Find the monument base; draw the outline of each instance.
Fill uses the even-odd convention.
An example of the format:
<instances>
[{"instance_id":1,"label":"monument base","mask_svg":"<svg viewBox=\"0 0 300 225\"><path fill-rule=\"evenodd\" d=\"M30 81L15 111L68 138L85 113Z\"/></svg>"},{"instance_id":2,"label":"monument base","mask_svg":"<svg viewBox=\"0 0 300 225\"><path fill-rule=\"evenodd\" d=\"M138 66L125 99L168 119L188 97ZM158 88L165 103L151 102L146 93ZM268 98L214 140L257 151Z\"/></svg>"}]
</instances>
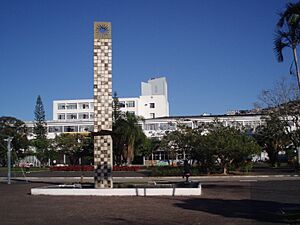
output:
<instances>
[{"instance_id":1,"label":"monument base","mask_svg":"<svg viewBox=\"0 0 300 225\"><path fill-rule=\"evenodd\" d=\"M70 185L56 185L38 188L31 188L31 195L42 195L65 196L193 196L197 196L201 195L202 191L201 184L197 184L192 186L187 184L187 187L182 186L180 187L173 186L173 187L168 186L164 187L158 186L160 187L151 187L147 186L143 187L139 186L140 187L122 188L104 188L100 189L85 187L81 187L80 184Z\"/></svg>"}]
</instances>

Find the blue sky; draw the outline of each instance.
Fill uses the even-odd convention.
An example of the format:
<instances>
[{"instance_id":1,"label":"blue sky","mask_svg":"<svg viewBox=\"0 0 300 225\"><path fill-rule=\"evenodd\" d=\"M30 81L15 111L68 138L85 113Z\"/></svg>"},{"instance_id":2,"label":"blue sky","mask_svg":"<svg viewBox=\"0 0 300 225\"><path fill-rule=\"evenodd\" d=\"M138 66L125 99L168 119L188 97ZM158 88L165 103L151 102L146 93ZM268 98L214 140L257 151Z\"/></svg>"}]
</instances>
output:
<instances>
[{"instance_id":1,"label":"blue sky","mask_svg":"<svg viewBox=\"0 0 300 225\"><path fill-rule=\"evenodd\" d=\"M285 8L286 0L253 0L249 1L233 0L90 0L26 0L0 0L0 73L1 77L0 88L0 116L13 116L23 120L33 120L36 97L41 94L48 120L52 118L52 101L58 99L92 98L93 66L93 21L111 21L113 40L113 89L121 97L132 97L140 95L140 81L147 81L150 77L165 76L168 82L170 110L170 115L198 115L204 113L222 114L231 109L250 109L262 89L271 88L279 78L289 73L291 51L285 51L285 63L277 63L273 50L273 40L275 25L278 18L276 13Z\"/></svg>"}]
</instances>

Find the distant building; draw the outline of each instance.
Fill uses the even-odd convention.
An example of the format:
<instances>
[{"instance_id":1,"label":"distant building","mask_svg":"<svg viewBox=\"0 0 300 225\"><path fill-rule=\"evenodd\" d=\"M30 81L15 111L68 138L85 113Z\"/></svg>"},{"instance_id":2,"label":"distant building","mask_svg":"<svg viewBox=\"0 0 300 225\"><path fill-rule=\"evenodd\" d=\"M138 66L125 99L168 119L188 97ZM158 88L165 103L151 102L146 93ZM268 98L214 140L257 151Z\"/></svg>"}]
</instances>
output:
<instances>
[{"instance_id":1,"label":"distant building","mask_svg":"<svg viewBox=\"0 0 300 225\"><path fill-rule=\"evenodd\" d=\"M165 77L163 77L150 79L148 82L141 82L141 96L137 97L129 98L119 98L120 106L120 110L124 112L130 112L136 115L141 116L146 119L150 118L163 117L169 116L169 107L167 89L167 82ZM93 99L79 99L77 100L57 100L53 101L53 120L58 121L65 121L88 120L92 120L94 117L94 104Z\"/></svg>"},{"instance_id":2,"label":"distant building","mask_svg":"<svg viewBox=\"0 0 300 225\"><path fill-rule=\"evenodd\" d=\"M141 96L130 98L119 98L120 106L121 106L120 110L124 112L130 112L145 118L145 120L140 122L140 124L146 136L160 138L167 133L177 129L177 124L184 124L194 129L202 123L212 123L216 119L217 119L226 126L243 127L254 129L262 123L262 114L246 113L249 111L243 110L243 114L239 110L222 115L212 115L207 113L195 116L169 116L168 90L166 78L164 76L159 78L153 78L147 81L141 83ZM93 99L78 99L76 100L57 100L53 101L53 120L47 121L48 131L48 137L52 138L61 133L84 132L88 132L93 131L94 115L94 104ZM33 128L33 122L27 122L27 126L31 129Z\"/></svg>"}]
</instances>

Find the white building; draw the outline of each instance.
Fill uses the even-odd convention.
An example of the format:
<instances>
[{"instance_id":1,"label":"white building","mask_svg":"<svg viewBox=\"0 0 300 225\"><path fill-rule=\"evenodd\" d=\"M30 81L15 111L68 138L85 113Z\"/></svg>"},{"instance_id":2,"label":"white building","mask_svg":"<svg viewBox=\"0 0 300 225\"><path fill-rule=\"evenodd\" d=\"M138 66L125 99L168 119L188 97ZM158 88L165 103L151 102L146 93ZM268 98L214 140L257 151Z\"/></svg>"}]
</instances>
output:
<instances>
[{"instance_id":1,"label":"white building","mask_svg":"<svg viewBox=\"0 0 300 225\"><path fill-rule=\"evenodd\" d=\"M119 98L120 106L120 110L124 112L130 112L145 118L145 120L140 122L143 130L147 137L156 137L161 138L164 134L177 129L177 124L184 124L193 128L197 127L200 123L212 123L216 118L226 126L240 126L247 127L254 129L262 123L262 115L245 112L245 113L235 115L233 114L217 115L205 114L197 116L169 116L169 108L168 97L167 82L165 77L151 79L146 82L141 82L141 96L133 98ZM93 99L83 99L79 100L57 100L53 101L53 120L47 121L48 131L48 137L53 138L60 133L71 132L88 132L93 131L94 106ZM33 127L33 122L26 122L29 129Z\"/></svg>"},{"instance_id":2,"label":"white building","mask_svg":"<svg viewBox=\"0 0 300 225\"><path fill-rule=\"evenodd\" d=\"M148 82L141 82L141 96L132 98L119 98L120 106L120 110L124 112L130 112L136 115L144 117L145 119L152 118L169 116L169 107L167 91L167 82L165 77L163 77L150 79ZM93 99L83 99L79 100L57 100L53 101L53 121L65 121L88 120L92 120L94 117L94 106Z\"/></svg>"},{"instance_id":3,"label":"white building","mask_svg":"<svg viewBox=\"0 0 300 225\"><path fill-rule=\"evenodd\" d=\"M245 127L253 130L264 122L264 115L260 114L243 114L241 115L210 115L188 116L174 116L154 118L150 118L140 122L140 124L144 132L147 137L153 137L160 138L164 135L169 132L177 129L178 125L185 125L192 128L195 128L201 124L212 123L217 119L225 126L241 127ZM93 131L93 119L72 119L70 120L51 120L47 121L48 131L48 137L53 138L57 135L61 133L86 132ZM33 128L35 122L28 122L26 123L29 128Z\"/></svg>"}]
</instances>

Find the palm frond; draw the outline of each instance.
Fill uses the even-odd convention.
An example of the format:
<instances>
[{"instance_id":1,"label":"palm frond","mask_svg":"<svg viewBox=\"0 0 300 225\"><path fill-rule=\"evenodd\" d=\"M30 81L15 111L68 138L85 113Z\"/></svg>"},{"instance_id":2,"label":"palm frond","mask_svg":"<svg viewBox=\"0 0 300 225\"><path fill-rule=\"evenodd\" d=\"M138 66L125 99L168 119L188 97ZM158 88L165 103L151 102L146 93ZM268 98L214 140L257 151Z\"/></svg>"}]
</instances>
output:
<instances>
[{"instance_id":1,"label":"palm frond","mask_svg":"<svg viewBox=\"0 0 300 225\"><path fill-rule=\"evenodd\" d=\"M285 21L285 17L283 13L278 13L278 14L280 18L277 23L276 25L278 30L279 29L283 27Z\"/></svg>"},{"instance_id":2,"label":"palm frond","mask_svg":"<svg viewBox=\"0 0 300 225\"><path fill-rule=\"evenodd\" d=\"M300 2L296 3L289 3L286 5L286 9L282 12L278 13L279 17L280 17L277 23L277 28L279 29L283 27L286 22L287 25L290 21L292 17L294 17L295 13L296 15L300 15Z\"/></svg>"},{"instance_id":3,"label":"palm frond","mask_svg":"<svg viewBox=\"0 0 300 225\"><path fill-rule=\"evenodd\" d=\"M277 32L274 39L274 49L273 47L274 52L276 55L277 60L278 62L282 62L283 60L283 54L282 52L285 47L289 47L289 44L284 42L283 39L282 33L283 35L285 34L281 32Z\"/></svg>"}]
</instances>

